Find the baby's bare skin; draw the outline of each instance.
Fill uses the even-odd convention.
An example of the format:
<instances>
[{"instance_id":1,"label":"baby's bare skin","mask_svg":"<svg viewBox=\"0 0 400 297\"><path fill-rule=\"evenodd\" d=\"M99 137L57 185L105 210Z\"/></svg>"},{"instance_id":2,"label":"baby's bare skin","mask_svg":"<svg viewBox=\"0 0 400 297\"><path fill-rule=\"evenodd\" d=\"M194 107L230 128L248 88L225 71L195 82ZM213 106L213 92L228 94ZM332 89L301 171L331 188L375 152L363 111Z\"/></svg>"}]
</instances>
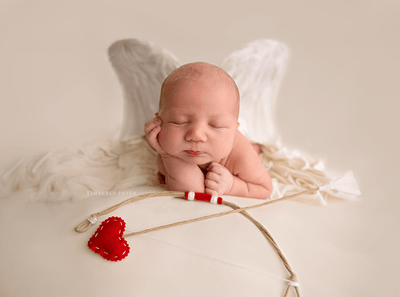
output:
<instances>
[{"instance_id":1,"label":"baby's bare skin","mask_svg":"<svg viewBox=\"0 0 400 297\"><path fill-rule=\"evenodd\" d=\"M157 152L157 165L159 170L165 177L165 182L168 190L204 192L214 195L230 195L268 199L272 190L272 183L269 175L264 168L258 155L251 144L238 130L238 93L235 85L229 76L222 70L215 66L204 63L194 63L183 66L171 74L164 82L161 97L160 111L155 118L145 124L145 133L150 144Z\"/></svg>"}]
</instances>

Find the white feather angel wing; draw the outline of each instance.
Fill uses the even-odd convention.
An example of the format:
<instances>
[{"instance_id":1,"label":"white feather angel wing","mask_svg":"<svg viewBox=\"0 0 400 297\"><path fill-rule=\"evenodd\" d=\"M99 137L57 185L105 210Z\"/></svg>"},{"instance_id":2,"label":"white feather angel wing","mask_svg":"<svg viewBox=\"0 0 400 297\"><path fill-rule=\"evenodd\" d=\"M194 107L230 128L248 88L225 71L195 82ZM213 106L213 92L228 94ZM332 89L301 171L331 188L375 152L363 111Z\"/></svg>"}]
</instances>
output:
<instances>
[{"instance_id":1,"label":"white feather angel wing","mask_svg":"<svg viewBox=\"0 0 400 297\"><path fill-rule=\"evenodd\" d=\"M176 69L180 64L176 58L165 49L150 41L137 39L127 39L117 41L110 46L108 50L110 62L116 72L123 89L125 102L123 120L121 131L121 140L127 140L137 135L143 134L144 124L153 117L155 112L157 112L161 85L163 81L169 73Z\"/></svg>"},{"instance_id":2,"label":"white feather angel wing","mask_svg":"<svg viewBox=\"0 0 400 297\"><path fill-rule=\"evenodd\" d=\"M250 140L254 142L267 143L277 139L277 134L273 120L273 100L276 87L285 69L288 58L288 48L284 44L274 40L263 39L254 41L227 57L222 64L222 68L230 74L237 84L241 95L240 112L239 120L240 124L239 130Z\"/></svg>"}]
</instances>

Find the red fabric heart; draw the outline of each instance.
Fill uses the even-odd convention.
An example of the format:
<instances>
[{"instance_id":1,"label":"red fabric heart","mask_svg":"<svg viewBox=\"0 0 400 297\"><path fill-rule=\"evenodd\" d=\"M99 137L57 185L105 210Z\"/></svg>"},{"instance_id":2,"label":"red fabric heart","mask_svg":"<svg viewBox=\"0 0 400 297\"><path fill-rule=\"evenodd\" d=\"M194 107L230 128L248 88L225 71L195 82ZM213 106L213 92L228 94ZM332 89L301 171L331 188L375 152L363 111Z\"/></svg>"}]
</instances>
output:
<instances>
[{"instance_id":1,"label":"red fabric heart","mask_svg":"<svg viewBox=\"0 0 400 297\"><path fill-rule=\"evenodd\" d=\"M130 248L126 240L122 237L125 230L126 222L125 224L124 220L118 217L111 217L104 221L103 221L89 241L88 244L89 249L101 255L105 259L111 261L119 261L123 259L129 254Z\"/></svg>"}]
</instances>

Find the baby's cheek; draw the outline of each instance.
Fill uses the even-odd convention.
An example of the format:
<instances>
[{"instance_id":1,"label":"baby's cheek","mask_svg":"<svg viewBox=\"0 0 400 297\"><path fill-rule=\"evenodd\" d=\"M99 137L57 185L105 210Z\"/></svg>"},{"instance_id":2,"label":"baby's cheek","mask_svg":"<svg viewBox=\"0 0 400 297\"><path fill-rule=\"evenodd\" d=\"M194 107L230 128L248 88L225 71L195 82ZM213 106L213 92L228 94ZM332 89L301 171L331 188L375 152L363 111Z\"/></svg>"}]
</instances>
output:
<instances>
[{"instance_id":1,"label":"baby's cheek","mask_svg":"<svg viewBox=\"0 0 400 297\"><path fill-rule=\"evenodd\" d=\"M162 127L161 131L158 136L158 139L160 144L168 153L173 154L175 153L176 147L178 144L178 136L179 138L177 131L172 130L167 128L168 127Z\"/></svg>"},{"instance_id":2,"label":"baby's cheek","mask_svg":"<svg viewBox=\"0 0 400 297\"><path fill-rule=\"evenodd\" d=\"M216 152L217 152L219 158L224 158L228 156L232 150L233 141L233 137L232 136L228 134L229 135L222 135L219 137L215 139L214 147Z\"/></svg>"},{"instance_id":3,"label":"baby's cheek","mask_svg":"<svg viewBox=\"0 0 400 297\"><path fill-rule=\"evenodd\" d=\"M232 147L230 145L226 144L220 144L217 148L218 159L226 158L230 153L232 149Z\"/></svg>"}]
</instances>

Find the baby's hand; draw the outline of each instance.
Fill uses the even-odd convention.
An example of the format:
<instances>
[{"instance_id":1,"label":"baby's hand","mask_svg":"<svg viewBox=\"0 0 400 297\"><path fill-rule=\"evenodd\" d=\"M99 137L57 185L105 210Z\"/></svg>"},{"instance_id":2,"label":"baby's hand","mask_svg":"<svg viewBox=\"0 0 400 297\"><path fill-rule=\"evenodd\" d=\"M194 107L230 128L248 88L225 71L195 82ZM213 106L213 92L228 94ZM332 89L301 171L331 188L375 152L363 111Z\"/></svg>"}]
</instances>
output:
<instances>
[{"instance_id":1,"label":"baby's hand","mask_svg":"<svg viewBox=\"0 0 400 297\"><path fill-rule=\"evenodd\" d=\"M152 148L157 151L160 155L164 155L168 154L165 151L161 146L158 141L157 137L161 130L161 126L162 122L161 118L158 115L158 113L154 114L156 115L153 119L145 123L144 131L147 139Z\"/></svg>"},{"instance_id":2,"label":"baby's hand","mask_svg":"<svg viewBox=\"0 0 400 297\"><path fill-rule=\"evenodd\" d=\"M206 176L205 183L205 188L206 186L205 192L212 195L222 195L227 194L230 190L233 184L233 176L227 168L216 162L212 162L207 168L208 172Z\"/></svg>"}]
</instances>

